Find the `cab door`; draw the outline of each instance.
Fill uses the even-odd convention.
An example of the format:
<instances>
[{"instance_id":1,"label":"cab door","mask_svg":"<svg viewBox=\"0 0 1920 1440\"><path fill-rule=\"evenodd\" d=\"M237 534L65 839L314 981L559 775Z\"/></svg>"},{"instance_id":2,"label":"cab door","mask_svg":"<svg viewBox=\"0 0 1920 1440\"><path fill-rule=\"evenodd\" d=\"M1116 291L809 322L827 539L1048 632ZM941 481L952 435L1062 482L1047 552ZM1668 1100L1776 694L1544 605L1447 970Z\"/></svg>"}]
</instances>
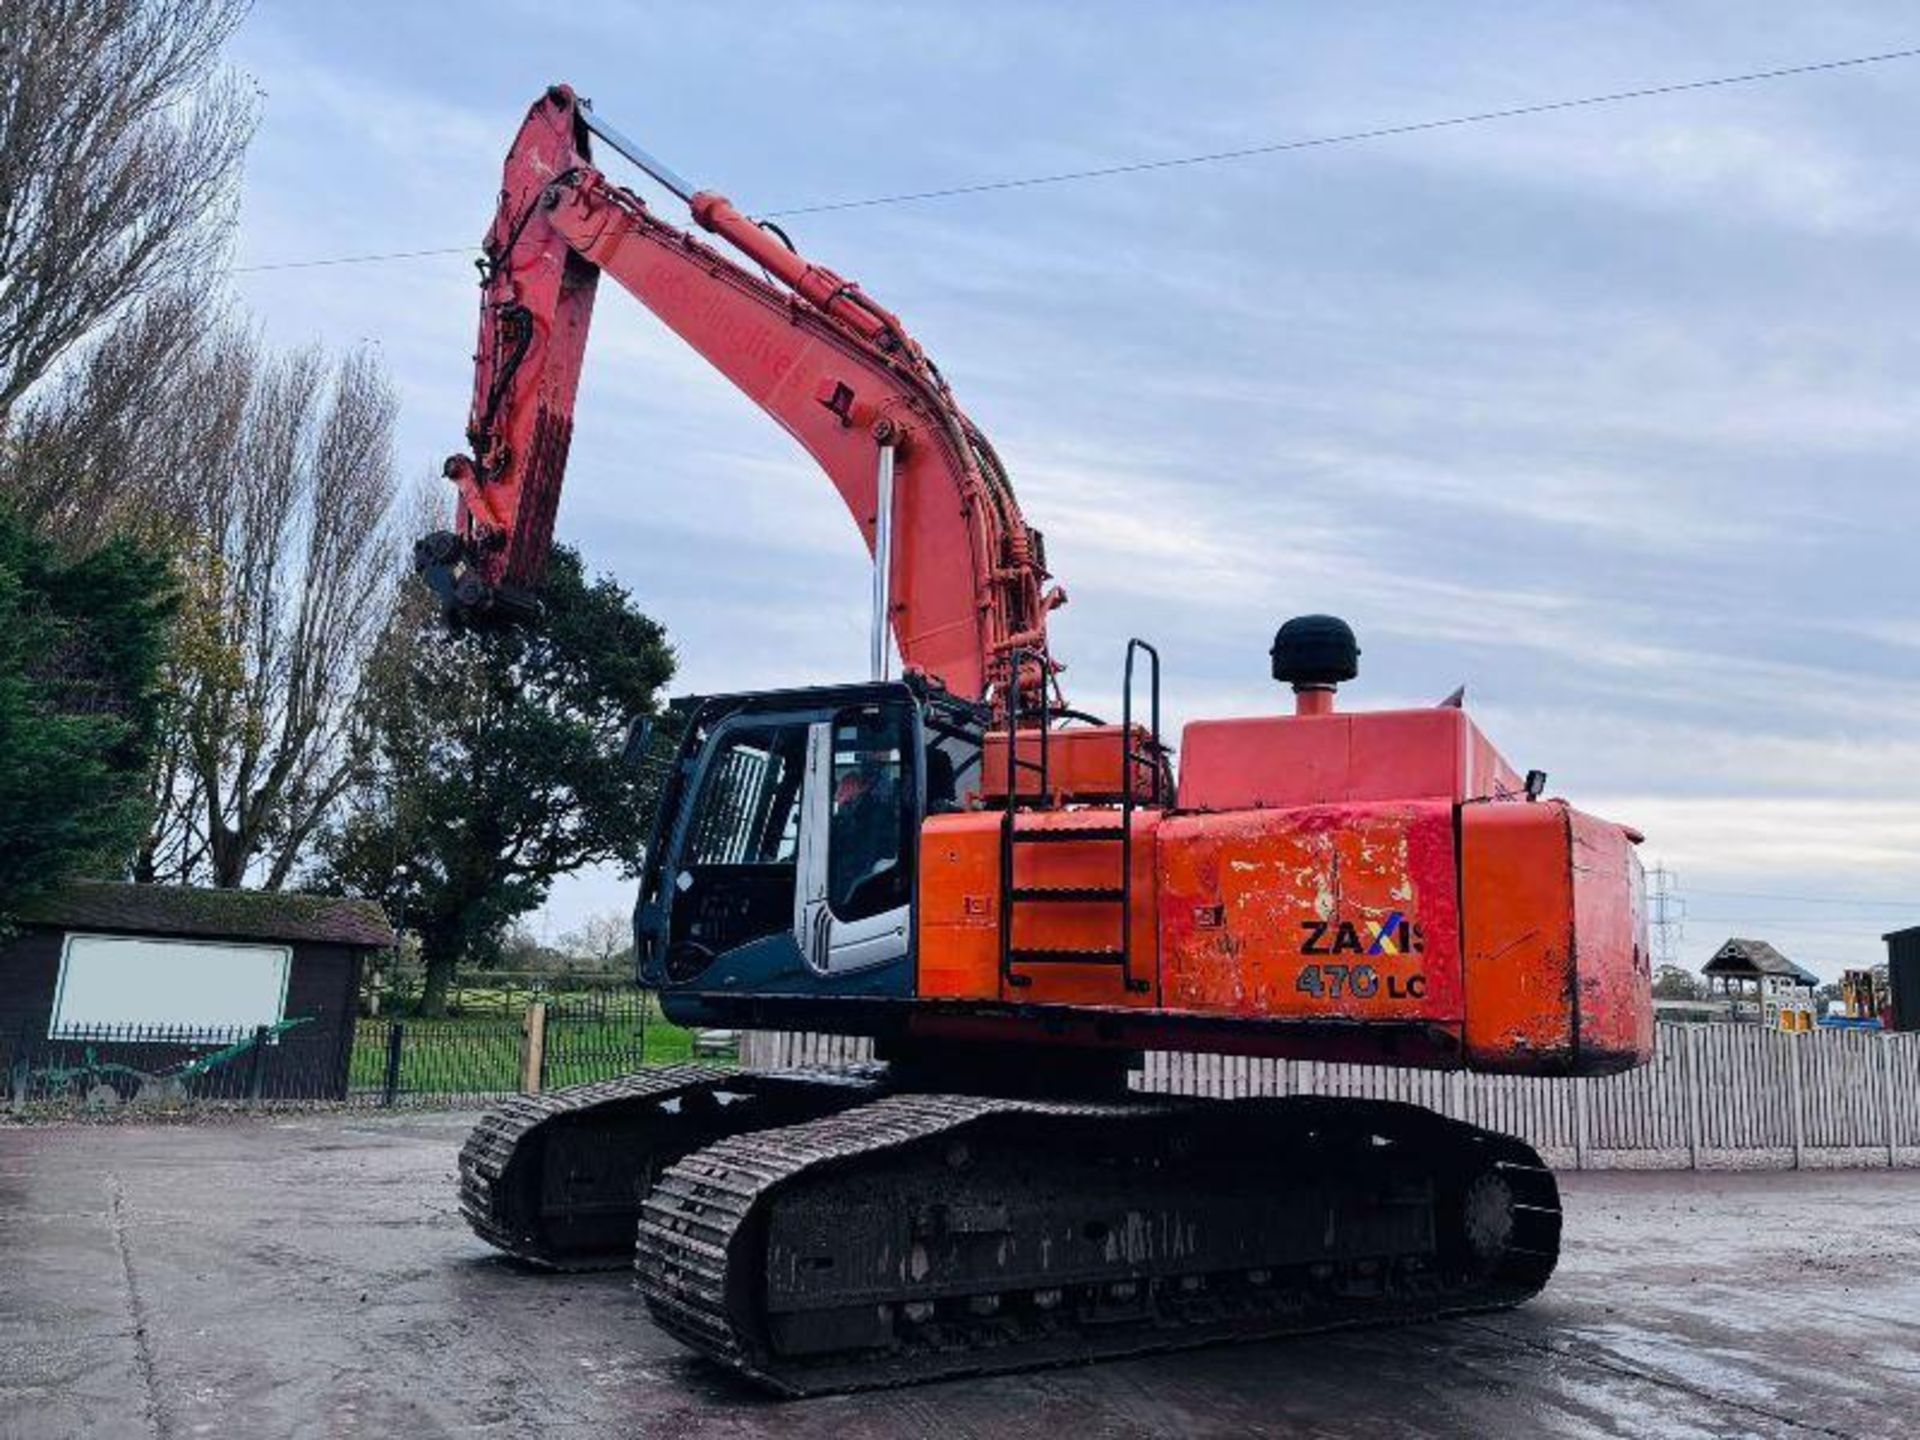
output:
<instances>
[{"instance_id":1,"label":"cab door","mask_svg":"<svg viewBox=\"0 0 1920 1440\"><path fill-rule=\"evenodd\" d=\"M798 840L795 937L808 966L821 975L840 975L887 965L905 958L909 952L920 802L915 715L909 706L883 702L847 707L808 728L805 795Z\"/></svg>"}]
</instances>

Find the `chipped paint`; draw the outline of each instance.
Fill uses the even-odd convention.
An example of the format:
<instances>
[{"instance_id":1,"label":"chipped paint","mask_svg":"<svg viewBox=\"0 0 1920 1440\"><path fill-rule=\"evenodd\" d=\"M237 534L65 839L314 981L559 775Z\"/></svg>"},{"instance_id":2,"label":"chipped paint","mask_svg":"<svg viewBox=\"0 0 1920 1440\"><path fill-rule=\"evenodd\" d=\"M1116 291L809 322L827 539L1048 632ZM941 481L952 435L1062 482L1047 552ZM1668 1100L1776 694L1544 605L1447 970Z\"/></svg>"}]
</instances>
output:
<instances>
[{"instance_id":1,"label":"chipped paint","mask_svg":"<svg viewBox=\"0 0 1920 1440\"><path fill-rule=\"evenodd\" d=\"M1160 831L1163 989L1167 1006L1215 1013L1282 1018L1458 1021L1458 986L1441 975L1457 966L1458 938L1450 805L1439 802L1401 802L1170 817ZM1339 993L1302 987L1302 974L1314 963L1305 948L1310 922L1349 929L1359 955L1332 954ZM1418 953L1396 954L1380 937L1403 921L1421 926L1423 943ZM1196 926L1193 917L1219 907L1219 926ZM1345 983L1349 967L1363 976L1356 994Z\"/></svg>"}]
</instances>

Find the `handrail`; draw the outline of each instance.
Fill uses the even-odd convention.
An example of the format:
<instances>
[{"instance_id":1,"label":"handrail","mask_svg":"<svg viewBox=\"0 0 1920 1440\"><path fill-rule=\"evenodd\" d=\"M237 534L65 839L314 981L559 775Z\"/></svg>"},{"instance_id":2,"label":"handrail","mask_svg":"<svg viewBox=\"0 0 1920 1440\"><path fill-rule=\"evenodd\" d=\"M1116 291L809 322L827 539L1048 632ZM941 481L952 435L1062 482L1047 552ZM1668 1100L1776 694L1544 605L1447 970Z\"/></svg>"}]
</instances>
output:
<instances>
[{"instance_id":1,"label":"handrail","mask_svg":"<svg viewBox=\"0 0 1920 1440\"><path fill-rule=\"evenodd\" d=\"M1037 796L1043 803L1050 795L1050 736L1051 720L1047 687L1039 688L1038 761L1029 761L1021 758L1019 742L1021 729L1023 688L1016 683L1006 690L1006 798L1001 832L999 926L1001 975L1006 984L1020 988L1030 983L1030 978L1014 974L1012 962L1012 936L1014 877L1014 839L1017 812L1021 801L1021 772L1036 773L1039 782ZM1039 653L1022 647L1011 652L1008 660L1016 677L1028 659L1040 659Z\"/></svg>"},{"instance_id":2,"label":"handrail","mask_svg":"<svg viewBox=\"0 0 1920 1440\"><path fill-rule=\"evenodd\" d=\"M1121 950L1123 978L1128 991L1147 992L1150 982L1134 979L1131 966L1132 955L1133 815L1136 807L1134 777L1136 761L1144 760L1152 770L1152 802L1155 809L1164 808L1163 767L1159 762L1160 699L1160 658L1156 647L1136 637L1129 640L1125 655L1121 724L1122 868L1121 887L1122 899ZM1150 658L1150 726L1147 744L1137 752L1133 742L1133 703L1136 654L1143 652ZM1158 967L1158 925L1154 927L1156 972Z\"/></svg>"}]
</instances>

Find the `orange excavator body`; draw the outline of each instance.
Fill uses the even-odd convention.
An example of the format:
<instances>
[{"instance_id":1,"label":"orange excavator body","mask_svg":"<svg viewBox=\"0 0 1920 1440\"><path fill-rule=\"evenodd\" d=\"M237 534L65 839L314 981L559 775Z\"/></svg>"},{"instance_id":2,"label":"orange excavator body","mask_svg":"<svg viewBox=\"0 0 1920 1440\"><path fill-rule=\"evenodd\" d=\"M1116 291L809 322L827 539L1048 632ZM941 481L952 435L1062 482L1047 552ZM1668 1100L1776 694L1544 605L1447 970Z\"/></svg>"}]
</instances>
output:
<instances>
[{"instance_id":1,"label":"orange excavator body","mask_svg":"<svg viewBox=\"0 0 1920 1440\"><path fill-rule=\"evenodd\" d=\"M1645 1061L1653 1043L1642 879L1630 832L1557 801L1529 803L1523 783L1460 708L1197 721L1186 726L1175 806L1134 811L1129 964L1005 964L996 919L1005 903L999 876L1005 829L994 812L930 817L921 830L920 993L1019 1011L1040 1005L1082 1012L1050 1031L1055 1041L1544 1074L1608 1074ZM1098 954L1115 943L1111 906L1062 896L1058 902L1020 907L1011 944L1014 955ZM1013 884L1024 892L1092 891L1114 884L1114 846L1090 839L1019 846ZM1085 831L1119 822L1119 806L1084 806L1020 815L1015 830ZM936 1010L916 1023L920 1033L989 1037L995 1028L988 1008L965 1016Z\"/></svg>"},{"instance_id":2,"label":"orange excavator body","mask_svg":"<svg viewBox=\"0 0 1920 1440\"><path fill-rule=\"evenodd\" d=\"M487 237L469 452L447 462L460 499L454 532L421 542L420 566L455 611L530 611L551 540L592 304L602 272L639 300L792 435L828 476L877 561L877 624L889 628L916 694L978 704L978 776L953 814L913 809L918 849L892 862L914 872L896 950L851 928L846 967L814 953L836 920L830 897L784 899L797 881L756 873L745 899L708 892L692 819L663 816L641 908L643 975L683 1019L863 1030L899 1041L1174 1049L1526 1073L1606 1074L1647 1060L1653 1037L1642 883L1631 831L1539 796L1457 706L1369 713L1336 712L1333 674L1297 683L1298 714L1190 722L1176 782L1158 734L1158 658L1152 723L1063 724L1045 617L1063 600L997 456L898 317L714 193L694 190L601 122L564 86L534 104L507 159L498 212ZM590 134L606 140L687 201L694 219L753 268L668 222L590 163ZM902 754L899 791L928 794L927 778ZM799 752L770 739L756 763L771 771ZM696 810L717 779L698 778L674 802ZM767 928L793 908L790 942ZM692 776L705 761L689 749L679 767ZM764 912L742 942L739 914Z\"/></svg>"}]
</instances>

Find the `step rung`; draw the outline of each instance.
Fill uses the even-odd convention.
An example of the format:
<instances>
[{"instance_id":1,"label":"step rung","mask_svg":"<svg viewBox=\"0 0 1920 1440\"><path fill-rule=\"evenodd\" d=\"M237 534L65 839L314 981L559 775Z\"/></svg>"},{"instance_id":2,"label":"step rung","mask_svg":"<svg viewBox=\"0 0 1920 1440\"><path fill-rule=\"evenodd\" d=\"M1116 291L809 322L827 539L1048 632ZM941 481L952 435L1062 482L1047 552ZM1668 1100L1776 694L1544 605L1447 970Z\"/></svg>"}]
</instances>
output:
<instances>
[{"instance_id":1,"label":"step rung","mask_svg":"<svg viewBox=\"0 0 1920 1440\"><path fill-rule=\"evenodd\" d=\"M1124 832L1119 826L1072 829L1047 828L1043 829L1023 829L1016 825L1013 830L1012 836L1014 843L1069 843L1079 841L1117 841L1123 838Z\"/></svg>"},{"instance_id":2,"label":"step rung","mask_svg":"<svg viewBox=\"0 0 1920 1440\"><path fill-rule=\"evenodd\" d=\"M1011 900L1016 903L1037 902L1066 903L1119 903L1127 898L1125 890L1120 887L1090 886L1056 886L1052 887L1017 887L1011 893Z\"/></svg>"},{"instance_id":3,"label":"step rung","mask_svg":"<svg viewBox=\"0 0 1920 1440\"><path fill-rule=\"evenodd\" d=\"M1056 949L1014 949L1007 952L1010 963L1017 965L1061 964L1096 965L1124 965L1125 952L1117 948Z\"/></svg>"}]
</instances>

